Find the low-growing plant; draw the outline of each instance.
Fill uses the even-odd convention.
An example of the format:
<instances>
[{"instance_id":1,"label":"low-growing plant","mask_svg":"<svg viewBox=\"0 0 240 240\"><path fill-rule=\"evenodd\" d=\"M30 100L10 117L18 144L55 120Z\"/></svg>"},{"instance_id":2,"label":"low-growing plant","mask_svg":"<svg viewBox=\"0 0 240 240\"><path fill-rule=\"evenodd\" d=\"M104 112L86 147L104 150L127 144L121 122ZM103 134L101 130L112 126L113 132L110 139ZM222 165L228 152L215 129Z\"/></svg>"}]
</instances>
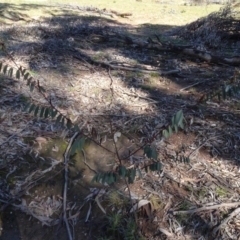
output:
<instances>
[{"instance_id":1,"label":"low-growing plant","mask_svg":"<svg viewBox=\"0 0 240 240\"><path fill-rule=\"evenodd\" d=\"M188 210L189 208L190 206L191 208L191 203L187 201L184 200L180 205L178 208L180 210Z\"/></svg>"},{"instance_id":2,"label":"low-growing plant","mask_svg":"<svg viewBox=\"0 0 240 240\"><path fill-rule=\"evenodd\" d=\"M143 239L138 233L138 226L133 216L121 214L123 213L114 212L112 213L107 215L105 220L106 232L105 230L102 237L97 239L119 240L125 239L126 240L136 240Z\"/></svg>"},{"instance_id":3,"label":"low-growing plant","mask_svg":"<svg viewBox=\"0 0 240 240\"><path fill-rule=\"evenodd\" d=\"M151 75L150 76L153 78L159 78L160 77L159 73L153 72L149 74Z\"/></svg>"},{"instance_id":4,"label":"low-growing plant","mask_svg":"<svg viewBox=\"0 0 240 240\"><path fill-rule=\"evenodd\" d=\"M230 99L237 96L240 92L240 75L239 71L236 70L233 77L231 78L223 84L210 91L199 100L201 101L205 101L217 99L219 101Z\"/></svg>"},{"instance_id":5,"label":"low-growing plant","mask_svg":"<svg viewBox=\"0 0 240 240\"><path fill-rule=\"evenodd\" d=\"M182 110L180 110L171 118L171 123L154 134L151 138L146 140L137 150L130 152L128 156L122 159L119 156L116 144L116 140L119 135L119 132L113 133L112 131L113 142L116 148L116 153L118 162L115 168L107 172L100 172L95 174L92 180L94 182L111 185L122 179L126 183L129 193L130 202L133 207L130 190L128 184L134 183L136 176L142 177L142 171L155 171L160 172L162 167L161 159L159 159L158 152L154 142L159 136L163 136L165 138L169 138L173 133L177 133L180 129L184 129L184 118ZM47 104L43 105L37 104L33 101L26 99L23 101L25 106L23 110L36 117L55 120L55 124L62 127L75 132L64 154L64 159L71 159L79 151L83 151L84 146L87 139L94 142L99 146L108 150L104 147L92 137L86 135L79 129L78 125L74 124L71 119L61 113L53 104L51 100L48 96L45 89L41 85L39 81L32 76L27 70L20 66L16 69L0 62L0 71L3 75L11 78L15 78L19 80L23 80L29 88L29 92L37 91L43 98ZM109 198L109 202L116 208L109 214L107 214L106 220L108 224L106 235L111 239L141 239L138 232L137 218L135 212L130 214L126 211L123 213L119 212L119 207L125 208L125 204L128 205L126 199L119 196L113 192ZM142 149L147 160L141 166L138 164L134 164L130 167L126 166L124 160L128 159ZM65 179L67 179L68 173L68 160L65 164ZM188 162L181 155L180 160L184 162ZM67 187L64 187L64 196L66 197ZM65 199L65 206L63 211L66 215L66 198ZM18 66L12 58L11 58L15 65ZM65 219L66 225L68 225L66 218Z\"/></svg>"},{"instance_id":6,"label":"low-growing plant","mask_svg":"<svg viewBox=\"0 0 240 240\"><path fill-rule=\"evenodd\" d=\"M161 171L161 162L158 158L158 153L155 146L151 143L161 134L165 138L169 138L174 132L177 133L179 129L184 129L184 118L182 110L180 110L171 118L171 124L168 125L168 127L157 133L152 138L152 139L145 143L139 149L143 149L145 155L148 160L145 165L141 167L137 166L137 165L131 168L128 168L122 164L122 159L118 159L119 163L118 167L113 170L106 173L98 173L93 177L92 182L96 182L104 184L112 184L122 179L127 179L128 183L130 184L134 182L137 172L140 177L141 175L141 171L143 168L146 172L151 171ZM15 76L18 80L23 79L29 87L30 91L34 91L36 89L49 104L49 106L40 106L36 104L31 102L27 102L25 106L24 111L34 115L36 117L45 118L45 119L49 118L55 119L55 124L76 131L80 131L78 125L72 123L71 119L61 113L57 109L48 98L46 94L46 90L41 86L39 81L34 79L26 69L19 67L16 71L11 67L0 62L0 72L5 75L11 77ZM79 133L79 136L74 140L70 151L70 155L75 154L77 150L81 151L83 149L86 137ZM177 155L175 159L184 162L189 162L189 159L182 156ZM132 155L131 153L129 157Z\"/></svg>"},{"instance_id":7,"label":"low-growing plant","mask_svg":"<svg viewBox=\"0 0 240 240\"><path fill-rule=\"evenodd\" d=\"M200 188L198 191L198 196L201 198L205 197L208 193L207 189L204 188Z\"/></svg>"},{"instance_id":8,"label":"low-growing plant","mask_svg":"<svg viewBox=\"0 0 240 240\"><path fill-rule=\"evenodd\" d=\"M188 214L180 213L182 214L178 214L176 217L176 218L179 223L179 224L183 224L186 223L189 218L189 215Z\"/></svg>"},{"instance_id":9,"label":"low-growing plant","mask_svg":"<svg viewBox=\"0 0 240 240\"><path fill-rule=\"evenodd\" d=\"M227 195L227 191L225 189L218 187L216 189L216 194L221 197L225 197Z\"/></svg>"},{"instance_id":10,"label":"low-growing plant","mask_svg":"<svg viewBox=\"0 0 240 240\"><path fill-rule=\"evenodd\" d=\"M117 191L115 190L110 192L107 199L109 206L112 206L117 209L122 209L129 205L129 199L128 199Z\"/></svg>"}]
</instances>

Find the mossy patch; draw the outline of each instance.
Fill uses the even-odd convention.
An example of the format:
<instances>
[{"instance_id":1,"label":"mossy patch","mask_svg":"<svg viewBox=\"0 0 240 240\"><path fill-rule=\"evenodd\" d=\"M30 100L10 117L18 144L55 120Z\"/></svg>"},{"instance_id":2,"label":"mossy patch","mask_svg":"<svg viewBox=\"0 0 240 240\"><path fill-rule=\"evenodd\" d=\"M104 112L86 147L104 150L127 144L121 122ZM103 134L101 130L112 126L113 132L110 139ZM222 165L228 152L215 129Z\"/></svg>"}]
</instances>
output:
<instances>
[{"instance_id":1,"label":"mossy patch","mask_svg":"<svg viewBox=\"0 0 240 240\"><path fill-rule=\"evenodd\" d=\"M225 197L228 193L224 188L217 187L216 190L216 194L221 197Z\"/></svg>"}]
</instances>

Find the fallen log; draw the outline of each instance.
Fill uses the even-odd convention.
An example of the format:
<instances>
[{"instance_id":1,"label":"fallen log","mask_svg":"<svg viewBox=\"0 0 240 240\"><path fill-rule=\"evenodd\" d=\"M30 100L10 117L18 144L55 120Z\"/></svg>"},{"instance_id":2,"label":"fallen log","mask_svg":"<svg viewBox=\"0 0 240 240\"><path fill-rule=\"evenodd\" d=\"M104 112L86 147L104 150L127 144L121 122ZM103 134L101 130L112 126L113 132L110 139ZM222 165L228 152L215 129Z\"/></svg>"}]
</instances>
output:
<instances>
[{"instance_id":1,"label":"fallen log","mask_svg":"<svg viewBox=\"0 0 240 240\"><path fill-rule=\"evenodd\" d=\"M155 41L150 38L148 40L136 39L133 38L129 36L124 36L117 33L118 37L117 39L115 36L114 40L122 42L124 40L127 45L131 45L134 47L161 51L168 52L174 52L179 54L183 54L195 57L210 63L222 64L226 64L234 66L239 66L240 62L240 57L236 56L232 57L228 57L214 54L206 51L199 50L189 45L185 46L181 45L175 45L172 43L165 43L161 42L158 37L158 41ZM110 42L111 40L111 35L109 40Z\"/></svg>"},{"instance_id":2,"label":"fallen log","mask_svg":"<svg viewBox=\"0 0 240 240\"><path fill-rule=\"evenodd\" d=\"M104 62L95 60L89 57L83 57L77 54L74 54L73 57L81 61L87 61L88 63L103 67L103 68L115 70L120 70L138 72L150 74L151 73L156 73L162 76L164 76L174 74L179 72L179 70L175 69L167 71L158 70L140 69L142 68L123 66L119 65L110 63L111 62Z\"/></svg>"}]
</instances>

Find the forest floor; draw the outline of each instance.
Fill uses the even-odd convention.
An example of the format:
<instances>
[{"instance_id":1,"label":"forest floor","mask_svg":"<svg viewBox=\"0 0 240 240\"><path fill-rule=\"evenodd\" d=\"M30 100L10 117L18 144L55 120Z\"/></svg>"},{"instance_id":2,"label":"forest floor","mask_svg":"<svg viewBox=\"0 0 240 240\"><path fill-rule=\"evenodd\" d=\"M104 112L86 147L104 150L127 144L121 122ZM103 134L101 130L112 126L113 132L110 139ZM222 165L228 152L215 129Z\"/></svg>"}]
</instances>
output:
<instances>
[{"instance_id":1,"label":"forest floor","mask_svg":"<svg viewBox=\"0 0 240 240\"><path fill-rule=\"evenodd\" d=\"M159 16L138 12L104 10L98 8L68 5L48 6L32 4L17 5L7 4L0 4L1 14L0 40L3 45L0 62L14 68L22 66L46 89L46 98L64 115L71 119L89 139L84 146L84 154L78 152L74 159L70 159L70 170L66 212L73 239L240 239L240 172L239 168L240 154L240 106L238 94L224 99L222 90L223 86L233 84L237 85L240 78L239 68L233 64L205 61L195 56L163 49L149 48L146 43L157 42L161 46L191 46L205 52L211 52L232 58L239 53L239 41L217 42L215 47L188 38L192 33L191 25L179 26L191 22L188 15L187 21L183 15L191 6L175 8L174 6L152 3L154 7L159 7L166 19L159 21ZM2 74L0 78L0 203L0 240L11 240L69 239L69 234L64 226L62 209L64 178L62 173L64 168L64 153L74 132L56 125L54 120L47 118L40 118L22 110L28 101L45 106L48 102L35 90L31 92L25 82ZM128 166L135 164L141 164L147 159L141 147L148 140L157 150L162 167L160 172L141 172L133 184L127 185L122 181L109 186L90 182L96 172L109 171L115 168L120 158ZM166 140L161 132L171 123L171 119L179 110L183 111L185 128ZM122 136L113 144L116 133ZM133 207L138 202L143 206ZM194 15L191 20L197 20ZM187 37L182 36L183 31Z\"/></svg>"}]
</instances>

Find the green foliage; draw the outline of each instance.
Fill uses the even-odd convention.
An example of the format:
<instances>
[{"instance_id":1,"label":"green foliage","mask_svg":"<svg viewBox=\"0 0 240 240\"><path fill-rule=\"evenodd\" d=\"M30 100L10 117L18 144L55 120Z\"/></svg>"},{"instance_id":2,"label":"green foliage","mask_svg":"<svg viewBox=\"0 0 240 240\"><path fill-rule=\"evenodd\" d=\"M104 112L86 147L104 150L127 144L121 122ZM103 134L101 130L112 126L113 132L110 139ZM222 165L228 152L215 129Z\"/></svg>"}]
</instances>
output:
<instances>
[{"instance_id":1,"label":"green foliage","mask_svg":"<svg viewBox=\"0 0 240 240\"><path fill-rule=\"evenodd\" d=\"M130 240L143 239L138 233L138 226L133 217L131 215L130 217L128 216L125 217L122 213L113 213L108 216L107 217L107 230L105 233L105 234L108 238L106 239L111 240L109 239L116 240L123 240L121 239Z\"/></svg>"},{"instance_id":2,"label":"green foliage","mask_svg":"<svg viewBox=\"0 0 240 240\"><path fill-rule=\"evenodd\" d=\"M109 230L115 232L121 223L123 215L122 217L122 214L116 213L114 213L112 214L111 215L107 217L109 222Z\"/></svg>"},{"instance_id":3,"label":"green foliage","mask_svg":"<svg viewBox=\"0 0 240 240\"><path fill-rule=\"evenodd\" d=\"M162 166L160 162L156 162L152 163L150 166L149 164L149 169L152 171L160 171L161 170L161 166Z\"/></svg>"},{"instance_id":4,"label":"green foliage","mask_svg":"<svg viewBox=\"0 0 240 240\"><path fill-rule=\"evenodd\" d=\"M218 101L225 100L229 98L230 99L234 97L238 94L239 94L240 90L240 84L238 83L231 83L233 84L228 84L221 86L221 88L215 91L213 91L207 94L206 96L206 100L213 100L216 96L218 100Z\"/></svg>"},{"instance_id":5,"label":"green foliage","mask_svg":"<svg viewBox=\"0 0 240 240\"><path fill-rule=\"evenodd\" d=\"M137 166L135 166L131 168L126 168L124 165L120 164L117 169L116 171L112 171L105 173L99 173L94 176L92 180L92 182L96 182L104 184L112 184L116 182L120 179L127 179L128 183L130 184L134 183L137 173L139 177L142 177L141 169ZM143 169L144 168L146 172L151 171L161 171L162 165L160 161L158 159L158 153L156 147L151 145L147 145L143 148L145 156L150 160L150 164L144 166ZM174 130L177 134L179 127L184 130L184 126L183 122L184 118L182 110L180 110L172 117L171 121L171 125L167 129L163 130L163 135L165 138L169 137L173 134ZM177 153L175 157L173 157L174 160L186 163L189 163L189 158L184 156L180 155Z\"/></svg>"},{"instance_id":6,"label":"green foliage","mask_svg":"<svg viewBox=\"0 0 240 240\"><path fill-rule=\"evenodd\" d=\"M20 72L19 68L16 72L16 78L19 79L20 79Z\"/></svg>"},{"instance_id":7,"label":"green foliage","mask_svg":"<svg viewBox=\"0 0 240 240\"><path fill-rule=\"evenodd\" d=\"M228 193L226 189L218 187L216 189L216 194L221 197L226 197Z\"/></svg>"},{"instance_id":8,"label":"green foliage","mask_svg":"<svg viewBox=\"0 0 240 240\"><path fill-rule=\"evenodd\" d=\"M183 163L190 163L190 158L183 155L181 155L177 152L176 151L176 156L171 156L171 158L175 161Z\"/></svg>"},{"instance_id":9,"label":"green foliage","mask_svg":"<svg viewBox=\"0 0 240 240\"><path fill-rule=\"evenodd\" d=\"M103 237L97 239L119 240L131 240L142 239L139 235L137 231L138 230L138 226L133 217L134 216L125 216L124 214L116 212L113 212L106 217L106 224L105 222L106 228L106 230Z\"/></svg>"},{"instance_id":10,"label":"green foliage","mask_svg":"<svg viewBox=\"0 0 240 240\"><path fill-rule=\"evenodd\" d=\"M146 154L146 156L150 159L152 159L157 160L158 156L158 155L157 151L155 147L146 146L144 149L144 154Z\"/></svg>"},{"instance_id":11,"label":"green foliage","mask_svg":"<svg viewBox=\"0 0 240 240\"><path fill-rule=\"evenodd\" d=\"M46 108L42 107L40 113L40 118L43 118L43 116L45 109Z\"/></svg>"},{"instance_id":12,"label":"green foliage","mask_svg":"<svg viewBox=\"0 0 240 240\"><path fill-rule=\"evenodd\" d=\"M139 166L135 166L128 168L120 163L116 171L111 171L104 173L98 173L93 177L92 182L96 182L104 184L112 184L121 179L126 179L130 185L132 182L133 184L137 174L140 178L142 175L141 170ZM50 107L43 106L39 106L33 103L27 103L25 106L24 111L31 113L36 117L44 118L46 119L50 117L55 120L55 124L70 129L74 128L74 130L79 131L78 126L73 125L70 119L67 118L59 112L52 105L50 101L49 103ZM17 79L25 81L31 92L37 87L38 90L43 96L46 100L46 98L44 94L45 90L42 86L40 86L38 81L35 81L28 71L20 66L16 71L14 76L14 69L9 67L0 62L0 72L6 76L11 77L15 76ZM149 145L144 146L144 153L150 162L142 168L147 172L149 171L160 171L162 166L161 163L158 159L158 152L155 146ZM170 137L174 132L178 132L179 128L184 129L183 119L184 120L182 109L180 110L171 118L171 124L167 128L163 130L162 134L166 138ZM79 150L80 152L83 148L85 143L85 138L79 137L74 141L71 147L70 154L72 156ZM175 160L183 162L189 162L189 159L182 156L176 155ZM232 88L226 87L224 92L229 93L233 91Z\"/></svg>"},{"instance_id":13,"label":"green foliage","mask_svg":"<svg viewBox=\"0 0 240 240\"><path fill-rule=\"evenodd\" d=\"M96 182L104 184L112 184L116 182L120 179L127 179L129 184L133 184L137 174L138 172L139 177L142 177L141 169L140 169L137 167L133 167L129 169L122 165L120 165L117 170L117 171L114 172L100 173L97 174L93 177L92 182ZM161 169L162 165L160 161L155 161L157 162L152 162L152 163L144 167L145 171L148 172L149 170L154 171L160 171Z\"/></svg>"},{"instance_id":14,"label":"green foliage","mask_svg":"<svg viewBox=\"0 0 240 240\"><path fill-rule=\"evenodd\" d=\"M35 110L35 106L36 105L32 104L29 109L29 113L30 113Z\"/></svg>"},{"instance_id":15,"label":"green foliage","mask_svg":"<svg viewBox=\"0 0 240 240\"><path fill-rule=\"evenodd\" d=\"M83 137L78 136L80 137L76 138L74 142L71 147L70 155L74 155L77 151L78 149L78 151L82 151L85 144L85 138Z\"/></svg>"},{"instance_id":16,"label":"green foliage","mask_svg":"<svg viewBox=\"0 0 240 240\"><path fill-rule=\"evenodd\" d=\"M127 225L126 230L124 233L125 237L125 239L131 240L135 240L136 239L137 229L138 227L135 221L133 220L135 219L131 219L127 221Z\"/></svg>"},{"instance_id":17,"label":"green foliage","mask_svg":"<svg viewBox=\"0 0 240 240\"><path fill-rule=\"evenodd\" d=\"M64 115L59 114L57 117L56 122L56 124L57 126L60 122L63 116Z\"/></svg>"},{"instance_id":18,"label":"green foliage","mask_svg":"<svg viewBox=\"0 0 240 240\"><path fill-rule=\"evenodd\" d=\"M7 73L8 64L7 66L6 64L3 68L3 74L6 75Z\"/></svg>"},{"instance_id":19,"label":"green foliage","mask_svg":"<svg viewBox=\"0 0 240 240\"><path fill-rule=\"evenodd\" d=\"M102 183L102 184L106 183L110 185L111 184L115 183L118 179L118 177L117 173L113 172L109 172L105 173L99 173L94 176L92 180L92 184L94 182Z\"/></svg>"},{"instance_id":20,"label":"green foliage","mask_svg":"<svg viewBox=\"0 0 240 240\"><path fill-rule=\"evenodd\" d=\"M109 192L107 200L108 201L108 205L112 207L115 207L117 209L121 209L125 208L129 206L129 199L125 196L119 193L118 191L114 190L110 192Z\"/></svg>"},{"instance_id":21,"label":"green foliage","mask_svg":"<svg viewBox=\"0 0 240 240\"><path fill-rule=\"evenodd\" d=\"M127 176L129 185L130 183L131 185L134 181L136 176L136 168L130 168L132 169L128 169L127 174L128 172Z\"/></svg>"},{"instance_id":22,"label":"green foliage","mask_svg":"<svg viewBox=\"0 0 240 240\"><path fill-rule=\"evenodd\" d=\"M237 71L235 71L234 76L227 82L221 86L217 88L217 89L210 92L206 95L206 101L208 100L212 100L215 98L219 99L217 100L219 101L233 98L234 97L240 93L240 81L239 83L240 77L240 73Z\"/></svg>"},{"instance_id":23,"label":"green foliage","mask_svg":"<svg viewBox=\"0 0 240 240\"><path fill-rule=\"evenodd\" d=\"M167 129L164 129L162 133L165 138L169 138L173 133L175 131L177 133L179 129L179 127L182 129L184 129L184 126L183 122L184 118L182 110L180 110L172 117L171 121L171 125L169 125Z\"/></svg>"},{"instance_id":24,"label":"green foliage","mask_svg":"<svg viewBox=\"0 0 240 240\"><path fill-rule=\"evenodd\" d=\"M37 82L32 78L29 72L27 72L27 70L20 67L15 71L11 66L9 69L9 66L4 64L5 63L0 62L0 73L8 77L14 77L19 80L23 80L26 81L26 85L29 86L30 91L32 92L35 88L37 86ZM42 86L38 86L38 90L41 92L45 92L45 90Z\"/></svg>"},{"instance_id":25,"label":"green foliage","mask_svg":"<svg viewBox=\"0 0 240 240\"><path fill-rule=\"evenodd\" d=\"M8 71L8 76L11 77L12 77L13 73L13 68L10 68Z\"/></svg>"},{"instance_id":26,"label":"green foliage","mask_svg":"<svg viewBox=\"0 0 240 240\"><path fill-rule=\"evenodd\" d=\"M57 118L56 119L55 123L56 125L60 125L63 127L68 127L66 128L71 129L74 127L75 130L78 130L78 126L74 126L71 121L70 119L65 118L65 116L60 113L56 110L50 107L40 106L27 102L25 106L23 111L30 113L33 113L35 117L40 116L38 117L48 119L46 118L50 117L53 119Z\"/></svg>"}]
</instances>

